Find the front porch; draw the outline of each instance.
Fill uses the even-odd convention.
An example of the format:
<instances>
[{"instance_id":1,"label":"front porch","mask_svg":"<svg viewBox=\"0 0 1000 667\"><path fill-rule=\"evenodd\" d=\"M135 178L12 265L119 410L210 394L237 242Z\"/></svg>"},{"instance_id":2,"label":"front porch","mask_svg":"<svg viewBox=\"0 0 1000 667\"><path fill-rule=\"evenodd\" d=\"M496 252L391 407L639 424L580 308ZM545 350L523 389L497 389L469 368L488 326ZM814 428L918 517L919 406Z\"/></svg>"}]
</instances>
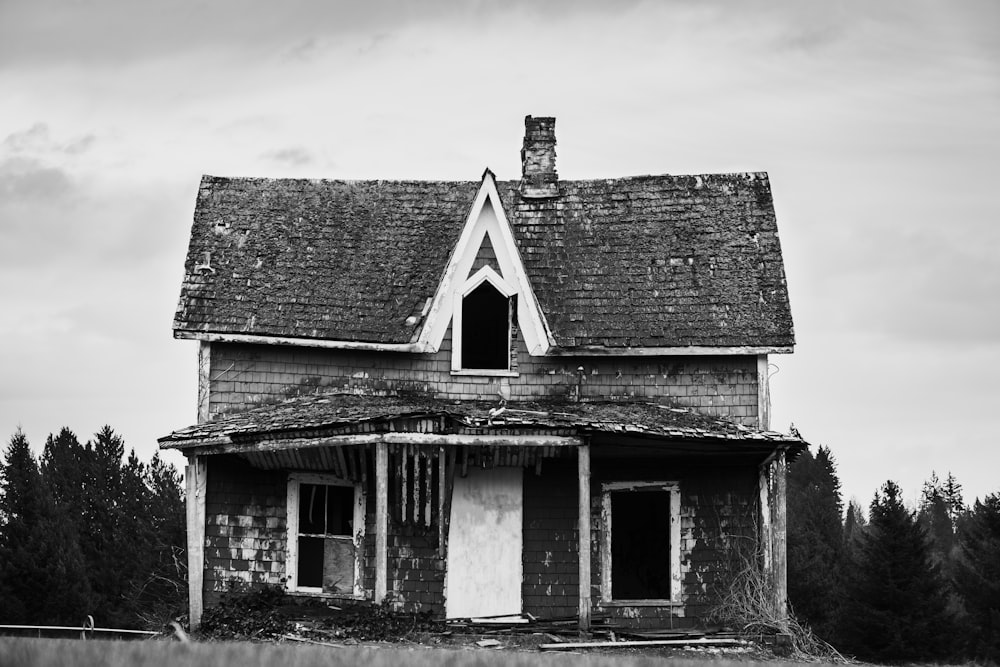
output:
<instances>
[{"instance_id":1,"label":"front porch","mask_svg":"<svg viewBox=\"0 0 1000 667\"><path fill-rule=\"evenodd\" d=\"M466 404L404 410L370 398L328 396L259 409L179 432L163 440L187 453L190 595L192 625L196 625L203 608L234 584L244 590L277 584L296 595L361 599L450 616L525 612L544 617L576 615L581 630L588 629L592 612L606 614L639 626L685 626L699 623L719 586L724 586L732 543L759 545L773 586L775 608L784 609L784 475L786 454L801 450L801 440L755 431L664 406L581 404L534 409L494 409ZM628 546L645 520L628 518L646 511L664 552L661 559L637 557L627 566L644 574L632 583L612 564L649 550L649 545ZM317 518L317 492L324 498L351 498L350 518L324 499L325 524L316 534L299 529ZM302 572L319 569L319 579L302 580ZM489 527L470 539L480 523Z\"/></svg>"}]
</instances>

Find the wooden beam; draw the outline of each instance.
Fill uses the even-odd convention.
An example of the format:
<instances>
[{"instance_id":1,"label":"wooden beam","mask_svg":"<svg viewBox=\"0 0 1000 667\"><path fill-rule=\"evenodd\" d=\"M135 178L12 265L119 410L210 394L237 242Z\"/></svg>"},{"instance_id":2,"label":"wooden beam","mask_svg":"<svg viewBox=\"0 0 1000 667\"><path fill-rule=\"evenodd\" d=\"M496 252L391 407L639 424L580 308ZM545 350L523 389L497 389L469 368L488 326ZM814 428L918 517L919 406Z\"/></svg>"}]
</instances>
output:
<instances>
[{"instance_id":1,"label":"wooden beam","mask_svg":"<svg viewBox=\"0 0 1000 667\"><path fill-rule=\"evenodd\" d=\"M437 351L422 343L393 344L355 341L345 341L309 338L300 338L245 334L231 334L181 330L175 329L173 334L176 339L196 340L212 342L241 343L336 349L370 351L423 353Z\"/></svg>"},{"instance_id":2,"label":"wooden beam","mask_svg":"<svg viewBox=\"0 0 1000 667\"><path fill-rule=\"evenodd\" d=\"M763 558L763 571L769 586L772 573L772 550L773 546L772 531L772 518L770 506L770 482L771 460L770 456L767 461L759 466L758 485L758 490L760 509L760 525L759 536Z\"/></svg>"},{"instance_id":3,"label":"wooden beam","mask_svg":"<svg viewBox=\"0 0 1000 667\"><path fill-rule=\"evenodd\" d=\"M203 602L204 560L207 476L207 459L203 457L191 456L186 467L186 503L189 603L189 621L191 630L197 629L200 624L203 611Z\"/></svg>"},{"instance_id":4,"label":"wooden beam","mask_svg":"<svg viewBox=\"0 0 1000 667\"><path fill-rule=\"evenodd\" d=\"M782 619L786 618L787 612L787 540L786 531L787 527L786 506L787 468L785 451L781 450L772 464L773 474L773 499L771 507L773 518L772 530L773 542L772 552L775 612L778 618Z\"/></svg>"},{"instance_id":5,"label":"wooden beam","mask_svg":"<svg viewBox=\"0 0 1000 667\"><path fill-rule=\"evenodd\" d=\"M169 444L167 448L178 448L195 455L235 454L286 450L375 444L380 443L434 446L448 446L575 447L583 443L583 438L576 436L483 435L443 434L408 432L392 432L305 438L287 438L246 443L235 443L227 436L217 436L190 444Z\"/></svg>"},{"instance_id":6,"label":"wooden beam","mask_svg":"<svg viewBox=\"0 0 1000 667\"><path fill-rule=\"evenodd\" d=\"M757 354L757 377L758 391L757 420L758 429L766 430L770 430L770 401L769 382L768 359L767 354Z\"/></svg>"},{"instance_id":7,"label":"wooden beam","mask_svg":"<svg viewBox=\"0 0 1000 667\"><path fill-rule=\"evenodd\" d=\"M708 355L745 356L774 353L793 353L793 346L728 346L724 347L702 346L656 347L626 347L580 346L561 348L555 347L550 349L547 354L551 356L605 356L618 357L625 356L638 357L661 356L704 356Z\"/></svg>"},{"instance_id":8,"label":"wooden beam","mask_svg":"<svg viewBox=\"0 0 1000 667\"><path fill-rule=\"evenodd\" d=\"M578 539L579 607L578 624L580 632L588 632L590 627L591 613L591 507L590 488L591 484L590 455L589 445L583 444L577 448L578 456Z\"/></svg>"},{"instance_id":9,"label":"wooden beam","mask_svg":"<svg viewBox=\"0 0 1000 667\"><path fill-rule=\"evenodd\" d=\"M438 449L438 554L440 558L444 558L446 554L445 549L445 501L447 470L446 450L443 446Z\"/></svg>"},{"instance_id":10,"label":"wooden beam","mask_svg":"<svg viewBox=\"0 0 1000 667\"><path fill-rule=\"evenodd\" d=\"M376 544L375 563L375 579L374 602L380 605L387 595L387 547L388 513L388 446L384 441L376 444L376 482L375 537Z\"/></svg>"},{"instance_id":11,"label":"wooden beam","mask_svg":"<svg viewBox=\"0 0 1000 667\"><path fill-rule=\"evenodd\" d=\"M211 362L211 343L206 341L202 341L199 346L198 357L198 388L197 423L201 424L210 420L210 384Z\"/></svg>"}]
</instances>

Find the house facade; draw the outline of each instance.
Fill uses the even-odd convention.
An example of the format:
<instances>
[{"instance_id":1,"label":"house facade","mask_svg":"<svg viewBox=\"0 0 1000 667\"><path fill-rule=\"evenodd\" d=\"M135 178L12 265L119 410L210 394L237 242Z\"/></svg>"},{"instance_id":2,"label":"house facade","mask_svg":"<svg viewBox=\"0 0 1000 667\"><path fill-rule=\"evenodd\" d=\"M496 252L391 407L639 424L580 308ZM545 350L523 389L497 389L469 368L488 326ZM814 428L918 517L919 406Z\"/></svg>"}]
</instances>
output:
<instances>
[{"instance_id":1,"label":"house facade","mask_svg":"<svg viewBox=\"0 0 1000 667\"><path fill-rule=\"evenodd\" d=\"M223 592L278 584L295 596L373 601L458 618L526 614L548 618L573 616L585 630L596 612L633 626L701 625L748 558L761 565L776 610L785 609L784 484L787 461L806 446L801 439L769 430L768 356L792 351L794 337L769 182L761 173L562 181L555 170L554 118L526 118L520 180L500 182L488 169L477 182L353 181L204 177L199 191L174 335L200 341L198 423L160 439L160 447L180 449L187 457L187 513L192 627Z\"/></svg>"}]
</instances>

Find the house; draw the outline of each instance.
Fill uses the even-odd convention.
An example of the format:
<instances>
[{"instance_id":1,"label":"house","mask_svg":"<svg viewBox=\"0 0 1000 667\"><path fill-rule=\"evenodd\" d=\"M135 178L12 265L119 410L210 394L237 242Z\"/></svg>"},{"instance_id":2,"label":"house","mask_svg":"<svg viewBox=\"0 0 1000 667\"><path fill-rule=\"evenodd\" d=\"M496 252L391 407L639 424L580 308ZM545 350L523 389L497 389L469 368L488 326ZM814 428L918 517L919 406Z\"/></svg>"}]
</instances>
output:
<instances>
[{"instance_id":1,"label":"house","mask_svg":"<svg viewBox=\"0 0 1000 667\"><path fill-rule=\"evenodd\" d=\"M596 612L635 626L695 626L703 622L747 558L761 566L774 610L785 610L785 464L806 446L800 438L769 431L768 358L793 349L794 337L769 181L763 173L565 181L556 176L554 118L526 117L520 180L500 181L488 169L479 180L463 182L202 178L173 335L200 341L198 423L159 440L186 455L191 624L225 591L281 584L291 595L367 600L459 618L528 613L542 617L576 617L585 630Z\"/></svg>"}]
</instances>

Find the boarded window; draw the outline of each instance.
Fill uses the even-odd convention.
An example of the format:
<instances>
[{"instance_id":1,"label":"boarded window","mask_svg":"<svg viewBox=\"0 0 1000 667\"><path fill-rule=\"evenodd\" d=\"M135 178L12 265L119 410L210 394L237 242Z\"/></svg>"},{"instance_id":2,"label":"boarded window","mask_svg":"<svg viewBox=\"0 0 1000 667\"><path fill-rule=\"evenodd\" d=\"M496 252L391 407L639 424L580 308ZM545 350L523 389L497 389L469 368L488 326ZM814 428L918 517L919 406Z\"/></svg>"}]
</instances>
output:
<instances>
[{"instance_id":1,"label":"boarded window","mask_svg":"<svg viewBox=\"0 0 1000 667\"><path fill-rule=\"evenodd\" d=\"M510 362L510 300L502 294L487 281L485 281L464 297L462 308L461 354L463 369L508 369Z\"/></svg>"}]
</instances>

